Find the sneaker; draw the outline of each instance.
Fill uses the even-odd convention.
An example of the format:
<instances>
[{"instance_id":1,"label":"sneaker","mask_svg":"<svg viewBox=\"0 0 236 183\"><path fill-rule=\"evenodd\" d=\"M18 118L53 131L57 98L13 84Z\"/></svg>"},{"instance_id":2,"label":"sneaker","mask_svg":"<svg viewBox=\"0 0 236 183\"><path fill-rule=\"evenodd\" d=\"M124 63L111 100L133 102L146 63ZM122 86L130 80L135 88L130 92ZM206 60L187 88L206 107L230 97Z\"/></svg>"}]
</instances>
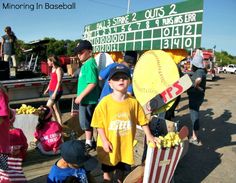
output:
<instances>
[{"instance_id":1,"label":"sneaker","mask_svg":"<svg viewBox=\"0 0 236 183\"><path fill-rule=\"evenodd\" d=\"M190 143L197 146L201 146L203 144L197 139L190 138L189 140L189 144Z\"/></svg>"},{"instance_id":2,"label":"sneaker","mask_svg":"<svg viewBox=\"0 0 236 183\"><path fill-rule=\"evenodd\" d=\"M92 146L89 144L85 144L85 150L87 154L92 150L95 150L95 148L92 144Z\"/></svg>"},{"instance_id":3,"label":"sneaker","mask_svg":"<svg viewBox=\"0 0 236 183\"><path fill-rule=\"evenodd\" d=\"M36 149L37 147L36 143L32 141L29 143L29 145L32 149Z\"/></svg>"}]
</instances>

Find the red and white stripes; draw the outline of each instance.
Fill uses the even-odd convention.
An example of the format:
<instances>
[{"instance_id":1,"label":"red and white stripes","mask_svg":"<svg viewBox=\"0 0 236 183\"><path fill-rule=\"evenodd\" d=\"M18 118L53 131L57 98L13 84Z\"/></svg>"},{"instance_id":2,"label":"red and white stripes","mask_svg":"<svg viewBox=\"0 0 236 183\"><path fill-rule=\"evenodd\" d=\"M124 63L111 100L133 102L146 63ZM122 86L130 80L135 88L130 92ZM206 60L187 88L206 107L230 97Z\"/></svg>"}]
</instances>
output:
<instances>
[{"instance_id":1,"label":"red and white stripes","mask_svg":"<svg viewBox=\"0 0 236 183\"><path fill-rule=\"evenodd\" d=\"M157 147L153 148L154 147L148 147L144 173L143 183L169 183L171 180L173 176L175 170L178 163L183 150L183 148L182 143L181 145L169 148L165 148L158 149Z\"/></svg>"},{"instance_id":2,"label":"red and white stripes","mask_svg":"<svg viewBox=\"0 0 236 183\"><path fill-rule=\"evenodd\" d=\"M22 159L20 158L14 158L8 157L8 162L7 160L8 168L9 169L5 170L0 169L0 182L3 183L12 183L14 182L19 183L23 183L27 182L26 179L26 178L23 172L22 165Z\"/></svg>"}]
</instances>

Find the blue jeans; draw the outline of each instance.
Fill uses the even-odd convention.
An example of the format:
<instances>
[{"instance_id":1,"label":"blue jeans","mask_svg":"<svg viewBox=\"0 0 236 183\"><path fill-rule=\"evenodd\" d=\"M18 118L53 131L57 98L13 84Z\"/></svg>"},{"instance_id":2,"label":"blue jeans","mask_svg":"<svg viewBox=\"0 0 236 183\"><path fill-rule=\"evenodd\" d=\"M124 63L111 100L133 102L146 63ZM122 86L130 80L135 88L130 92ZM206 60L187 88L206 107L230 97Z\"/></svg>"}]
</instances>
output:
<instances>
[{"instance_id":1,"label":"blue jeans","mask_svg":"<svg viewBox=\"0 0 236 183\"><path fill-rule=\"evenodd\" d=\"M81 129L85 131L87 130L91 130L92 129L90 123L91 125L91 122L94 110L95 110L96 104L79 104L79 120Z\"/></svg>"},{"instance_id":2,"label":"blue jeans","mask_svg":"<svg viewBox=\"0 0 236 183\"><path fill-rule=\"evenodd\" d=\"M189 96L189 105L190 113L190 117L192 124L193 129L194 131L198 131L200 129L199 116L200 107L204 100L204 96L202 97Z\"/></svg>"},{"instance_id":3,"label":"blue jeans","mask_svg":"<svg viewBox=\"0 0 236 183\"><path fill-rule=\"evenodd\" d=\"M200 127L199 118L199 109L198 111L196 110L190 109L190 116L192 124L193 129L194 131L198 131Z\"/></svg>"}]
</instances>

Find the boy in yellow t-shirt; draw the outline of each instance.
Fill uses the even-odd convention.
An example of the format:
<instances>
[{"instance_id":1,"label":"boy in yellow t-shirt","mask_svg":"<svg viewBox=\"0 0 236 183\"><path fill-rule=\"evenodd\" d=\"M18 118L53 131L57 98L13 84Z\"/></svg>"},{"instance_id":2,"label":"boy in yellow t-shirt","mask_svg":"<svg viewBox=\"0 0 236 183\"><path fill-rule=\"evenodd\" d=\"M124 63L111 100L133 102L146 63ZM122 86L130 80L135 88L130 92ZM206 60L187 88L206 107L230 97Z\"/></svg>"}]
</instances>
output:
<instances>
[{"instance_id":1,"label":"boy in yellow t-shirt","mask_svg":"<svg viewBox=\"0 0 236 183\"><path fill-rule=\"evenodd\" d=\"M124 173L124 171L131 169L131 165L134 163L133 150L133 141L135 136L136 130L136 125L141 125L147 137L147 142L155 143L155 139L152 135L148 126L148 121L144 113L142 108L136 99L132 97L127 94L127 89L130 82L130 71L125 65L119 64L111 70L109 77L109 84L113 90L113 92L102 99L95 109L92 120L91 126L97 128L98 132L97 147L98 158L102 165L103 175L104 181L111 181L112 179L111 172L116 171L116 175L118 182L122 182Z\"/></svg>"}]
</instances>

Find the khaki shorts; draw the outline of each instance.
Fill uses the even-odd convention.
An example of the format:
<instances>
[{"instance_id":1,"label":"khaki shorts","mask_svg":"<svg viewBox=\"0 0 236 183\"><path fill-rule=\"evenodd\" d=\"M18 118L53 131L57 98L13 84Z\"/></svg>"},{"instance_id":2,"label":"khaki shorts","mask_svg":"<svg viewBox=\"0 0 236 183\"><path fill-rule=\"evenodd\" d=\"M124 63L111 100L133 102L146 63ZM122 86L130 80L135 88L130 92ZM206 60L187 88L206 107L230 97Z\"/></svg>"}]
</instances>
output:
<instances>
[{"instance_id":1,"label":"khaki shorts","mask_svg":"<svg viewBox=\"0 0 236 183\"><path fill-rule=\"evenodd\" d=\"M11 56L13 67L14 67L18 66L16 64L16 59L15 55L8 55L4 54L4 61L7 62L8 62L8 61Z\"/></svg>"}]
</instances>

